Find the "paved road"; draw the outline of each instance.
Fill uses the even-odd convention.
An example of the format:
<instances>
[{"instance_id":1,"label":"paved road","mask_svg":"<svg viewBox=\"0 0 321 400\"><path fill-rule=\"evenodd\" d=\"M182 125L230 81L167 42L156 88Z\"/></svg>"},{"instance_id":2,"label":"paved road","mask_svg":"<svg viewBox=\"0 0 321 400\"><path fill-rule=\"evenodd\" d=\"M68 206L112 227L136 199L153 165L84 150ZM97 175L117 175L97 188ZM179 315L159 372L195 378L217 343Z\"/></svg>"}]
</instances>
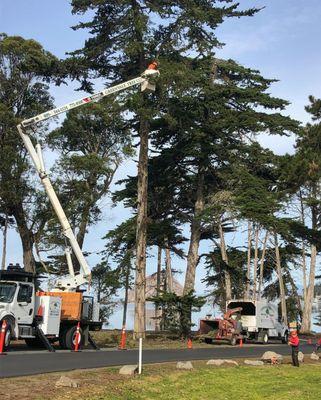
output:
<instances>
[{"instance_id":1,"label":"paved road","mask_svg":"<svg viewBox=\"0 0 321 400\"><path fill-rule=\"evenodd\" d=\"M138 359L138 350L132 350L123 351L115 350L102 350L98 351L87 350L77 353L62 351L58 351L54 353L43 352L13 352L6 355L0 356L0 377L9 377L30 375L48 372L67 371L67 370L93 368L109 366L116 366L128 364L136 364ZM170 362L192 360L203 360L219 358L260 358L264 351L271 350L284 355L290 355L290 348L286 345L272 344L267 346L259 345L246 345L241 348L237 347L218 346L211 348L206 348L186 350L145 350L143 354L143 363L153 363ZM312 353L312 345L302 344L301 351L308 353Z\"/></svg>"}]
</instances>

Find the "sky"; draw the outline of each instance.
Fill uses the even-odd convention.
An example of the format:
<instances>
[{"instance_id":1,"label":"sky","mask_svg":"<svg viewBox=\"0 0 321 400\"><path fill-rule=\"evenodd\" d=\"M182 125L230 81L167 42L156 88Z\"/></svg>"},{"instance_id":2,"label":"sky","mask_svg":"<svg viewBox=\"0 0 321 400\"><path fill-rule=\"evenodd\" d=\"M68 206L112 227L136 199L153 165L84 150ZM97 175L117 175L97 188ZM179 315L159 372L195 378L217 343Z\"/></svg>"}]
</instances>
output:
<instances>
[{"instance_id":1,"label":"sky","mask_svg":"<svg viewBox=\"0 0 321 400\"><path fill-rule=\"evenodd\" d=\"M303 109L310 94L321 98L321 53L320 48L321 26L321 0L240 0L241 7L265 7L262 11L254 17L228 20L218 30L218 38L227 45L217 52L219 57L231 58L248 67L260 70L265 77L278 79L271 89L271 94L288 100L291 104L284 113L304 123L308 121L308 116ZM87 18L71 15L71 8L69 0L0 0L0 32L34 39L40 42L44 48L59 57L65 57L67 52L81 48L87 36L86 31L73 31L70 27ZM85 250L96 253L101 250L105 244L102 238L107 232L129 216L129 211L120 206L111 209L111 201L107 198L101 201L103 220L90 230L85 243ZM262 144L280 154L293 151L293 138L281 138L264 136L260 140ZM53 88L52 93L58 106L78 98L80 94L74 91L75 85L70 85ZM22 262L21 246L15 232L11 230L8 241L8 262ZM136 165L132 160L123 165L117 173L116 180L136 172ZM197 281L196 288L200 291L204 289L201 281L204 276L204 270L201 265L197 272ZM156 260L152 253L148 259L148 273L155 272ZM186 263L174 258L174 267L184 270ZM95 265L99 260L99 256L94 254L89 257L90 264ZM182 281L183 273L177 278Z\"/></svg>"}]
</instances>

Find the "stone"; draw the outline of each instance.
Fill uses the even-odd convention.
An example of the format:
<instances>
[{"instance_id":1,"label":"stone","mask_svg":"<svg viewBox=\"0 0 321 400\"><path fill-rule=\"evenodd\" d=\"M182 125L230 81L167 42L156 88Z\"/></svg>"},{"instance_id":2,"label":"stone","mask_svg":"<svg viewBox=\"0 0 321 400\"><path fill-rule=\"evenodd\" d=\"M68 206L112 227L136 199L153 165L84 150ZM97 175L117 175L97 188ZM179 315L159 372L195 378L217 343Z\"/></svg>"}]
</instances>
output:
<instances>
[{"instance_id":1,"label":"stone","mask_svg":"<svg viewBox=\"0 0 321 400\"><path fill-rule=\"evenodd\" d=\"M126 365L122 367L121 367L119 371L119 374L124 375L133 375L137 373L138 371L138 365Z\"/></svg>"},{"instance_id":2,"label":"stone","mask_svg":"<svg viewBox=\"0 0 321 400\"><path fill-rule=\"evenodd\" d=\"M176 368L178 369L191 370L193 369L193 366L191 362L189 361L185 361L187 362L177 362Z\"/></svg>"},{"instance_id":3,"label":"stone","mask_svg":"<svg viewBox=\"0 0 321 400\"><path fill-rule=\"evenodd\" d=\"M236 361L227 359L210 359L212 360L208 360L206 364L209 365L211 365L220 366L224 364L231 364L237 366L238 366L238 363Z\"/></svg>"},{"instance_id":4,"label":"stone","mask_svg":"<svg viewBox=\"0 0 321 400\"><path fill-rule=\"evenodd\" d=\"M68 387L75 388L79 387L79 385L77 381L68 377L69 376L61 376L57 382L55 384L56 387Z\"/></svg>"},{"instance_id":5,"label":"stone","mask_svg":"<svg viewBox=\"0 0 321 400\"><path fill-rule=\"evenodd\" d=\"M267 351L262 355L261 360L265 362L269 362L273 364L278 363L278 364L282 363L283 359L283 356L275 352L271 351Z\"/></svg>"},{"instance_id":6,"label":"stone","mask_svg":"<svg viewBox=\"0 0 321 400\"><path fill-rule=\"evenodd\" d=\"M300 363L303 363L304 361L304 353L300 351L298 353L298 359Z\"/></svg>"},{"instance_id":7,"label":"stone","mask_svg":"<svg viewBox=\"0 0 321 400\"><path fill-rule=\"evenodd\" d=\"M313 352L310 357L312 361L313 360L318 361L320 357L314 352Z\"/></svg>"},{"instance_id":8,"label":"stone","mask_svg":"<svg viewBox=\"0 0 321 400\"><path fill-rule=\"evenodd\" d=\"M260 360L244 360L244 364L254 366L260 366L264 365L264 362Z\"/></svg>"}]
</instances>

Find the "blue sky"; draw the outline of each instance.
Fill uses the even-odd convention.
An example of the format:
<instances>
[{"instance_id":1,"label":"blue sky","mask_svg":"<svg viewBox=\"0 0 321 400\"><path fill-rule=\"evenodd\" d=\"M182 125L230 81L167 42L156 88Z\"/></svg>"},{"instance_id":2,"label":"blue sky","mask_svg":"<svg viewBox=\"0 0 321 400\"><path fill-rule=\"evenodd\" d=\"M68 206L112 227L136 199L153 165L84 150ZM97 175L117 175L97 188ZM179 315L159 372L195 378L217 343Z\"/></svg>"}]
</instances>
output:
<instances>
[{"instance_id":1,"label":"blue sky","mask_svg":"<svg viewBox=\"0 0 321 400\"><path fill-rule=\"evenodd\" d=\"M218 56L232 58L245 65L260 70L266 77L279 79L278 83L274 84L271 90L272 94L289 100L291 104L285 113L306 123L308 117L304 110L308 95L312 94L321 98L321 54L320 49L321 25L321 0L240 0L241 7L267 7L254 17L227 21L218 31L219 39L227 45L218 52ZM86 31L73 31L70 27L78 22L82 17L71 15L71 8L68 0L0 0L0 32L36 39L48 50L59 57L64 57L65 53L81 47L86 37ZM111 210L109 200L105 198L102 202L103 212L103 221L90 231L84 248L90 251L99 251L103 245L101 238L107 231L128 216L128 211L119 206ZM278 153L292 152L293 138L262 137L261 142ZM54 88L53 93L57 106L79 97L79 93L74 92L74 85L66 87ZM16 262L21 260L20 244L14 232L10 232L8 248L9 261ZM117 178L121 178L130 173L135 174L135 164L129 161L118 171ZM200 281L204 274L201 265L197 274L197 287L201 289ZM148 261L150 272L154 271L156 260L151 256ZM98 260L98 256L91 256L90 261L93 266ZM184 264L175 259L175 263L184 269Z\"/></svg>"}]
</instances>

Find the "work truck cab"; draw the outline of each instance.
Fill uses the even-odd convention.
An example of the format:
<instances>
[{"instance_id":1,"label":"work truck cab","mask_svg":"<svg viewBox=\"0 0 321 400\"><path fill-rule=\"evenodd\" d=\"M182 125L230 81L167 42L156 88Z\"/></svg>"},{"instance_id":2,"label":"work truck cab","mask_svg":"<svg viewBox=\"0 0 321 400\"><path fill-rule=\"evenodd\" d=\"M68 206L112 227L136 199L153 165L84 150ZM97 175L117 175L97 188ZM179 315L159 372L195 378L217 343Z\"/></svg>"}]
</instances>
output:
<instances>
[{"instance_id":1,"label":"work truck cab","mask_svg":"<svg viewBox=\"0 0 321 400\"><path fill-rule=\"evenodd\" d=\"M36 278L32 273L27 273L18 266L9 266L8 270L0 271L0 322L6 321L5 346L9 347L11 340L23 339L29 347L44 347L53 352L52 343L59 341L60 347L66 349L73 349L75 345L76 330L78 322L80 323L80 331L79 344L83 345L89 342L94 345L89 332L101 329L102 324L99 319L99 304L90 296L85 296L82 291L72 292L44 292L36 289Z\"/></svg>"}]
</instances>

